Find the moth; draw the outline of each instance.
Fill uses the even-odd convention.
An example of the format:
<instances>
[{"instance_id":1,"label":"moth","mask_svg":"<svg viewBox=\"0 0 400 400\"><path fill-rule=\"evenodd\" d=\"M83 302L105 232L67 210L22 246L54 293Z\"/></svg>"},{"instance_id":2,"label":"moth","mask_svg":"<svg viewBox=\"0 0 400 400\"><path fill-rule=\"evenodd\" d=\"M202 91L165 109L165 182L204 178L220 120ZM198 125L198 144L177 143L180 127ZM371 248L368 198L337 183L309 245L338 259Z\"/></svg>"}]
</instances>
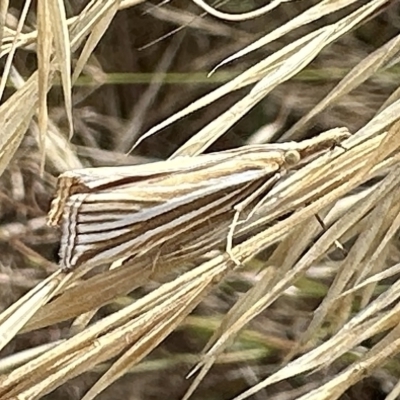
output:
<instances>
[{"instance_id":1,"label":"moth","mask_svg":"<svg viewBox=\"0 0 400 400\"><path fill-rule=\"evenodd\" d=\"M48 216L49 225L61 227L60 266L63 270L71 270L83 264L93 267L114 262L122 258L148 254L163 248L164 253L181 251L185 254L184 249L197 248L197 253L202 250L195 243L202 243L203 234L213 238L213 230L218 231L218 224L229 222L235 214L235 207L255 195L260 195L268 180L282 175L289 170L334 147L350 136L346 129L335 129L308 140L275 144L249 145L235 149L192 157L183 157L141 165L129 166L86 168L64 172L58 177L57 191Z\"/></svg>"}]
</instances>

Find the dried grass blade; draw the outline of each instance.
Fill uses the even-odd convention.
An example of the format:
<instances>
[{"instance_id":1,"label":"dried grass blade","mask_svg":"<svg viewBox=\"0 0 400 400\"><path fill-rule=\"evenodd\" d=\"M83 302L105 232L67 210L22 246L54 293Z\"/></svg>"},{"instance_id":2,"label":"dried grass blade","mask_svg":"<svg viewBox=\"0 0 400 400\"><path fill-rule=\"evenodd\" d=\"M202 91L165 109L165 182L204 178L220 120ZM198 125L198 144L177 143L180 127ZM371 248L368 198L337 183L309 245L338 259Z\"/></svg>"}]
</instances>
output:
<instances>
[{"instance_id":1,"label":"dried grass blade","mask_svg":"<svg viewBox=\"0 0 400 400\"><path fill-rule=\"evenodd\" d=\"M133 271L132 268L122 268L103 273L91 279L83 281L78 285L71 287L50 303L41 308L26 325L23 331L29 331L34 330L76 317L95 308L100 307L112 301L115 297L127 294L147 281L151 271L143 271L147 263L141 263L139 259L137 266ZM87 297L87 301L82 302L82 297ZM90 296L85 295L90 292Z\"/></svg>"},{"instance_id":2,"label":"dried grass blade","mask_svg":"<svg viewBox=\"0 0 400 400\"><path fill-rule=\"evenodd\" d=\"M313 216L308 223L297 227L280 243L267 262L268 267L263 273L261 277L250 290L245 293L240 300L234 304L225 316L217 329L216 329L204 348L202 353L206 353L216 341L220 335L224 332L247 310L264 296L271 291L275 284L285 276L295 264L299 257L304 253L310 242L310 238L313 237L316 230L321 228Z\"/></svg>"},{"instance_id":3,"label":"dried grass blade","mask_svg":"<svg viewBox=\"0 0 400 400\"><path fill-rule=\"evenodd\" d=\"M47 303L52 296L57 292L60 284L60 278L53 276L48 279L39 285L32 291L23 297L0 315L0 321L2 321L0 325L0 351L12 339L42 306Z\"/></svg>"},{"instance_id":4,"label":"dried grass blade","mask_svg":"<svg viewBox=\"0 0 400 400\"><path fill-rule=\"evenodd\" d=\"M301 138L301 132L314 117L350 91L359 86L380 69L383 68L397 55L400 48L400 34L365 58L348 73L331 92L327 94L325 98L320 101L312 110L297 122L282 136L281 140L295 140Z\"/></svg>"},{"instance_id":5,"label":"dried grass blade","mask_svg":"<svg viewBox=\"0 0 400 400\"><path fill-rule=\"evenodd\" d=\"M130 150L132 151L144 140L166 127L188 115L210 104L229 93L240 89L256 82L265 77L269 72L278 70L285 59L301 49L318 35L319 31L301 38L295 42L274 53L270 56L253 66L235 78L213 91L207 94L176 113L150 129L141 136Z\"/></svg>"},{"instance_id":6,"label":"dried grass blade","mask_svg":"<svg viewBox=\"0 0 400 400\"><path fill-rule=\"evenodd\" d=\"M31 382L19 382L18 378L29 365L24 366L13 372L1 382L1 390L8 390L7 395L19 395L34 398L47 393L66 381L88 369L93 363L97 364L116 356L131 343L140 342L144 338L143 344L147 343L146 334L156 328L159 323L162 329L165 314L176 315L185 310L182 314L187 314L201 299L206 288L218 272L218 268L213 270L214 262L211 268L211 273L207 279L197 272L198 278L193 280L188 277L194 275L190 272L187 277L182 277L180 286L175 282L166 285L169 289L169 296L151 307L150 307L158 293L153 292L128 308L131 310L147 304L145 313L131 320L127 320L122 326L121 316L127 315L127 310L122 310L89 328L92 334L92 340L85 340L85 347L81 338L87 336L87 332L82 333L60 345L61 349L70 347L69 351L59 352L57 347L50 352L56 357L55 363L45 369L42 367L49 363L49 357L45 355L39 357L42 361L34 360L30 363L31 376L35 383ZM110 321L119 322L111 331ZM103 327L104 334L100 336L98 327ZM158 292L165 292L167 288L162 287ZM71 348L70 343L74 343L76 351ZM175 325L179 321L173 321ZM186 285L181 283L187 281ZM36 368L31 370L35 364ZM93 335L96 329L97 334Z\"/></svg>"},{"instance_id":7,"label":"dried grass blade","mask_svg":"<svg viewBox=\"0 0 400 400\"><path fill-rule=\"evenodd\" d=\"M347 0L339 2L340 3L330 0L323 0L314 6L309 8L301 14L291 19L285 24L280 26L248 46L222 61L217 66L213 68L212 73L223 66L256 50L276 40L299 27L306 25L314 21L322 18L323 16L328 15L348 6L358 1L359 0Z\"/></svg>"},{"instance_id":8,"label":"dried grass blade","mask_svg":"<svg viewBox=\"0 0 400 400\"><path fill-rule=\"evenodd\" d=\"M368 261L365 266L361 271L355 284L357 284L368 277L371 273L378 273L376 266L379 265L384 266L383 260L385 259L385 251L391 239L394 237L400 226L400 222L399 205L395 203L399 196L399 192L398 190L392 194L393 206L395 212L395 216L392 212L391 219L387 218L385 222L389 223L389 226L384 236L380 242L379 240L378 246L376 250ZM360 306L362 307L369 303L372 293L372 289L376 287L372 283L363 293L361 302ZM379 219L377 217L375 220Z\"/></svg>"},{"instance_id":9,"label":"dried grass blade","mask_svg":"<svg viewBox=\"0 0 400 400\"><path fill-rule=\"evenodd\" d=\"M289 272L284 278L276 284L270 292L257 302L252 305L241 317L237 319L233 325L223 333L208 352L201 364L205 370L209 367L209 362L213 362L225 347L227 343L231 340L232 336L237 334L243 327L246 324L274 301L278 298L281 293L299 278L301 273L313 262L321 256L343 232L347 230L353 223L345 220L343 224L337 224L330 228L330 231L323 235L321 238L299 262L294 269ZM287 220L297 216L296 221L299 222L299 216L308 214L307 210L315 209L314 213L318 211L322 204L332 201L332 198L337 198L341 194L346 193L349 189L349 185L354 186L358 184L361 177L363 177L364 167L360 171L354 178L331 193L323 197L315 203L296 213ZM383 189L380 193L381 197L394 186L400 182L400 174L396 170L381 183ZM250 250L251 246L248 246L248 243L262 241L261 237L269 231L275 231L281 223L279 223L261 234L255 236L247 241L246 250ZM244 246L239 245L237 249L238 254ZM363 214L368 210L364 209Z\"/></svg>"},{"instance_id":10,"label":"dried grass blade","mask_svg":"<svg viewBox=\"0 0 400 400\"><path fill-rule=\"evenodd\" d=\"M169 282L123 309L95 323L84 331L64 342L60 345L5 376L0 381L0 390L8 390L20 382L20 377L35 373L36 378L38 382L48 376L47 372L55 365L60 365L61 359L68 360L68 354L74 354L81 349L88 346L99 337L109 332L130 323L129 321L141 314L151 312L149 320L154 319L154 312L158 306L161 316L165 301L169 302L173 305L170 301L171 295L175 293L189 294L200 285L205 282L211 282L226 271L227 267L222 257L219 257L207 263L182 275L174 281ZM184 301L180 304L187 305Z\"/></svg>"},{"instance_id":11,"label":"dried grass blade","mask_svg":"<svg viewBox=\"0 0 400 400\"><path fill-rule=\"evenodd\" d=\"M327 41L336 30L330 26L325 29L320 31L318 35L305 45L298 51L284 60L279 68L267 74L257 83L247 96L245 96L224 113L210 123L182 145L171 157L173 158L184 155L194 156L200 154L219 138L232 126L252 109L257 104L263 99L275 88L280 84L288 80L300 71L314 59L325 46Z\"/></svg>"},{"instance_id":12,"label":"dried grass blade","mask_svg":"<svg viewBox=\"0 0 400 400\"><path fill-rule=\"evenodd\" d=\"M315 369L330 362L332 357L332 352L335 352L336 355L341 354L349 350L366 338L371 336L368 328L372 330L379 321L379 317L375 317L357 326L352 327L351 336L349 334L349 327L341 331L332 338L320 346L282 368L278 372L273 374L266 379L258 383L238 396L233 400L243 400L253 395L264 388L281 381Z\"/></svg>"},{"instance_id":13,"label":"dried grass blade","mask_svg":"<svg viewBox=\"0 0 400 400\"><path fill-rule=\"evenodd\" d=\"M397 325L398 325L400 307L398 303L388 312L384 312L390 304L397 301L399 296L399 282L396 282L390 289L375 300L365 309L350 321L334 336L313 350L295 360L274 374L234 399L237 400L242 400L250 396L263 388L280 381L302 373L320 368L332 362L332 351L338 357L368 339ZM391 352L393 348L389 343L394 339L389 339L387 343L383 343L382 347ZM380 341L376 347L381 351ZM382 353L382 360L388 360Z\"/></svg>"},{"instance_id":14,"label":"dried grass blade","mask_svg":"<svg viewBox=\"0 0 400 400\"><path fill-rule=\"evenodd\" d=\"M395 308L386 313L386 315L376 322L374 329L377 333L394 327L386 336L375 345L369 351L327 383L312 391L306 396L302 396L301 400L310 400L331 399L333 395L337 399L348 389L363 379L374 370L387 364L387 360L398 354L400 350L399 329L399 307Z\"/></svg>"},{"instance_id":15,"label":"dried grass blade","mask_svg":"<svg viewBox=\"0 0 400 400\"><path fill-rule=\"evenodd\" d=\"M76 64L75 69L73 73L72 80L73 84L77 80L93 51L103 36L112 21L120 6L121 0L114 0L111 2L109 2L104 5L102 11L98 13L101 14L101 18L96 24L90 34L87 40Z\"/></svg>"},{"instance_id":16,"label":"dried grass blade","mask_svg":"<svg viewBox=\"0 0 400 400\"><path fill-rule=\"evenodd\" d=\"M268 80L268 73L274 79L274 74L279 76L279 70L284 62L290 57L296 60L295 54L302 51L302 49L315 39L319 37L325 37L325 42L321 45L321 49L328 45L352 29L370 15L377 9L390 0L373 0L364 6L334 24L324 27L301 38L273 54L221 87L198 100L179 112L175 113L172 117L168 118L145 133L136 143L132 148L131 151L139 145L144 140L157 132L167 126L189 114L213 102L224 95L262 79ZM228 129L221 126L222 132L215 132L215 140ZM195 140L204 143L207 141L199 137ZM189 154L185 149L185 155L193 155L197 153L191 151ZM193 150L197 152L196 145ZM209 136L206 140L211 140Z\"/></svg>"},{"instance_id":17,"label":"dried grass blade","mask_svg":"<svg viewBox=\"0 0 400 400\"><path fill-rule=\"evenodd\" d=\"M8 54L0 82L0 100L2 99L6 85L7 81L8 81L10 72L12 68L12 61L17 48L17 41L20 35L27 17L27 16L31 2L31 0L26 0L23 7L20 18L19 17L17 28L14 35L12 44ZM1 46L1 41L0 44Z\"/></svg>"},{"instance_id":18,"label":"dried grass blade","mask_svg":"<svg viewBox=\"0 0 400 400\"><path fill-rule=\"evenodd\" d=\"M306 331L302 336L297 347L287 358L291 358L296 354L313 339L333 306L338 307L337 298L343 291L346 286L357 271L362 260L366 254L382 225L375 222L375 224L369 224L371 229L362 232L346 258L343 262L336 276L335 280L330 287L328 292L319 307L315 310L313 318ZM390 194L381 194L378 188L371 196L354 205L346 214L345 219L351 221L352 225L366 214L369 207L378 204L368 219L374 220L375 214L381 215L384 210L389 208L393 199ZM340 219L337 223L341 223Z\"/></svg>"},{"instance_id":19,"label":"dried grass blade","mask_svg":"<svg viewBox=\"0 0 400 400\"><path fill-rule=\"evenodd\" d=\"M4 35L5 22L6 20L7 12L9 5L9 0L4 0L0 2L0 48L1 50L1 46Z\"/></svg>"},{"instance_id":20,"label":"dried grass blade","mask_svg":"<svg viewBox=\"0 0 400 400\"><path fill-rule=\"evenodd\" d=\"M0 107L0 121L2 121L0 140L0 176L4 171L13 156L18 148L25 134L35 110L37 103L37 95L36 90L37 80L37 74L33 74L25 84L13 94L11 98L4 102Z\"/></svg>"},{"instance_id":21,"label":"dried grass blade","mask_svg":"<svg viewBox=\"0 0 400 400\"><path fill-rule=\"evenodd\" d=\"M52 52L52 47L53 37L51 27L51 16L48 2L44 1L40 1L37 8L38 34L37 48L38 66L38 86L39 108L38 115L39 137L39 146L42 152L42 158L41 169L43 172L45 156L45 142L48 124L47 94L49 90L49 82L50 74L52 69L50 60Z\"/></svg>"},{"instance_id":22,"label":"dried grass blade","mask_svg":"<svg viewBox=\"0 0 400 400\"><path fill-rule=\"evenodd\" d=\"M0 375L12 372L14 370L19 367L36 358L41 355L46 353L56 346L60 344L64 340L56 341L42 345L37 346L26 350L18 351L12 355L6 356L0 360Z\"/></svg>"},{"instance_id":23,"label":"dried grass blade","mask_svg":"<svg viewBox=\"0 0 400 400\"><path fill-rule=\"evenodd\" d=\"M118 359L110 368L91 388L85 395L82 400L90 400L94 398L127 372L131 368L138 363L166 338L186 317L198 304L204 297L210 288L210 281L204 279L189 293L184 297L180 297L178 302L174 303L180 306L175 309L168 310L169 315L165 315L157 325L149 332L139 340Z\"/></svg>"},{"instance_id":24,"label":"dried grass blade","mask_svg":"<svg viewBox=\"0 0 400 400\"><path fill-rule=\"evenodd\" d=\"M71 91L72 93L71 72L71 54L69 34L64 2L61 0L48 1L49 12L52 17L51 23L51 27L54 39L54 46L57 63L57 67L60 71L64 96L66 114L69 126L70 138L72 137L73 133L72 101Z\"/></svg>"}]
</instances>

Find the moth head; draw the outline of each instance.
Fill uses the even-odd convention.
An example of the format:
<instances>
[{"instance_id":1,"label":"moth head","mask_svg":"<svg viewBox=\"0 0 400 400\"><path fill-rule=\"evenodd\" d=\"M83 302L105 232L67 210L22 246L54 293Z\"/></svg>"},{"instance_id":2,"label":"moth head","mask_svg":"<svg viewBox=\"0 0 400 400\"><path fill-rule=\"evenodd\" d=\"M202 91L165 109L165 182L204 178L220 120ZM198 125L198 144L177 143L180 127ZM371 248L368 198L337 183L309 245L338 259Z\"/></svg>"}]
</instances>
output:
<instances>
[{"instance_id":1,"label":"moth head","mask_svg":"<svg viewBox=\"0 0 400 400\"><path fill-rule=\"evenodd\" d=\"M301 159L301 156L299 152L295 150L287 150L284 155L285 163L289 166L293 166L299 163Z\"/></svg>"}]
</instances>

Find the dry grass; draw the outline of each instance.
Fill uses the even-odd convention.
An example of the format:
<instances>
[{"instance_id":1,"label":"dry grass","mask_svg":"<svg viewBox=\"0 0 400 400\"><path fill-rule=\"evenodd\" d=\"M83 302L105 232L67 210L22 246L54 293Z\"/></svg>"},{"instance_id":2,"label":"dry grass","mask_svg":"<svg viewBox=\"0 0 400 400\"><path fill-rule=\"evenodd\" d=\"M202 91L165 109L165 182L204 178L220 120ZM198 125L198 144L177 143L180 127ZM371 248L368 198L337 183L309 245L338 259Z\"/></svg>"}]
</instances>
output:
<instances>
[{"instance_id":1,"label":"dry grass","mask_svg":"<svg viewBox=\"0 0 400 400\"><path fill-rule=\"evenodd\" d=\"M400 105L396 63L400 47L398 32L399 4L394 0L246 1L227 1L217 13L198 0L162 2L159 6L143 0L53 1L4 1L0 1L0 101L0 399L106 399L255 398L316 400L331 399L396 399L400 395L398 354L400 350L399 270L400 182ZM62 171L89 166L139 164L181 155L192 156L253 143L300 140L337 127L347 127L354 135L343 144L282 179L270 190L256 213L237 229L233 255L244 264L238 269L221 248L190 260L164 258L137 256L130 265L64 274L57 268L59 233L46 225L46 216L55 188L56 178ZM189 236L185 245L201 251L202 243L192 243ZM205 240L214 240L213 232L204 232ZM324 220L325 229L317 222L316 213Z\"/></svg>"}]
</instances>

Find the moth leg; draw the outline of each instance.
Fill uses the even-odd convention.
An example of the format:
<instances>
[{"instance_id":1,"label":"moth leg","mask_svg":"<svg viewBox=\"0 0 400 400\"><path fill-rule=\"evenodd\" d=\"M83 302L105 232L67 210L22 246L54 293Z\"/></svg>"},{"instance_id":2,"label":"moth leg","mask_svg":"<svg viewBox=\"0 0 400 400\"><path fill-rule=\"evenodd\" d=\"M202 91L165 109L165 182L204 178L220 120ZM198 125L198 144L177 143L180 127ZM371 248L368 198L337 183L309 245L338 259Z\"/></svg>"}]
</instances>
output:
<instances>
[{"instance_id":1,"label":"moth leg","mask_svg":"<svg viewBox=\"0 0 400 400\"><path fill-rule=\"evenodd\" d=\"M339 240L335 240L334 243L337 248L342 251L342 252L345 256L349 255L347 251ZM321 217L317 214L315 214L315 218L316 218L318 222L321 226L324 232L328 231L327 230L327 227Z\"/></svg>"},{"instance_id":2,"label":"moth leg","mask_svg":"<svg viewBox=\"0 0 400 400\"><path fill-rule=\"evenodd\" d=\"M263 199L259 202L257 204L245 220L239 222L240 215L259 195L263 193L270 188L281 178L282 174L277 172L274 176L269 179L263 184L253 193L248 197L239 203L234 206L235 213L231 224L227 236L226 252L234 263L238 266L242 265L240 261L233 255L232 251L234 234L236 225L240 223L246 222L254 213L257 208L263 203Z\"/></svg>"},{"instance_id":3,"label":"moth leg","mask_svg":"<svg viewBox=\"0 0 400 400\"><path fill-rule=\"evenodd\" d=\"M156 270L157 264L161 256L161 254L162 248L160 247L157 251L157 252L154 258L152 263L151 274L153 274Z\"/></svg>"}]
</instances>

